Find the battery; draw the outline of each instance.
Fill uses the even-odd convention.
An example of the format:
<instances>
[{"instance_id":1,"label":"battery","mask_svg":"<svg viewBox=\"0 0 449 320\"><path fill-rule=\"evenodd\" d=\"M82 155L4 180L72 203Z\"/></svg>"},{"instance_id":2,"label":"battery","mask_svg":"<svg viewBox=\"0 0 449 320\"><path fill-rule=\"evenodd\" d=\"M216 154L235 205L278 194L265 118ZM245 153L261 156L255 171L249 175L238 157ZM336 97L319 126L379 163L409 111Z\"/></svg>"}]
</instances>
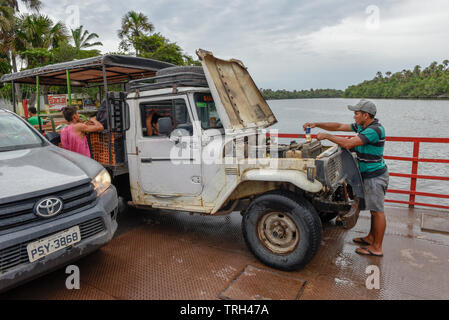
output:
<instances>
[{"instance_id":1,"label":"battery","mask_svg":"<svg viewBox=\"0 0 449 320\"><path fill-rule=\"evenodd\" d=\"M305 143L303 144L301 152L302 152L302 158L315 158L320 154L322 153L322 145L320 141L316 140L313 141L309 143Z\"/></svg>"}]
</instances>

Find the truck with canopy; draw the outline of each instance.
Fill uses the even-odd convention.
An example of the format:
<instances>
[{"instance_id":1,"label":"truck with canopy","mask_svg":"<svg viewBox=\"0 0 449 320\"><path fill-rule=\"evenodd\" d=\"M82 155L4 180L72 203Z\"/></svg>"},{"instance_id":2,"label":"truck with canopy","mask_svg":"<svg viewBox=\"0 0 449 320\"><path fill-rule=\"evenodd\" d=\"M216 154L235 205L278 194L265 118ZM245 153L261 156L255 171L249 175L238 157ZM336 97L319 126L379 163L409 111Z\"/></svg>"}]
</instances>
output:
<instances>
[{"instance_id":1,"label":"truck with canopy","mask_svg":"<svg viewBox=\"0 0 449 320\"><path fill-rule=\"evenodd\" d=\"M154 208L210 215L225 215L239 210L242 215L242 232L248 247L255 256L267 265L284 270L296 270L306 265L316 254L321 243L323 220L337 217L339 224L348 229L353 227L364 204L364 189L356 161L350 152L337 146L325 147L318 141L281 144L266 130L278 121L262 96L244 64L237 59L225 60L217 58L210 52L199 49L197 53L202 67L179 67L163 62L133 57L107 56L76 61L29 70L2 77L0 82L58 85L67 85L69 93L71 86L102 86L107 105L107 131L90 136L90 143L92 156L107 168L119 193L128 205L145 210ZM122 84L122 92L108 92L109 84Z\"/></svg>"}]
</instances>

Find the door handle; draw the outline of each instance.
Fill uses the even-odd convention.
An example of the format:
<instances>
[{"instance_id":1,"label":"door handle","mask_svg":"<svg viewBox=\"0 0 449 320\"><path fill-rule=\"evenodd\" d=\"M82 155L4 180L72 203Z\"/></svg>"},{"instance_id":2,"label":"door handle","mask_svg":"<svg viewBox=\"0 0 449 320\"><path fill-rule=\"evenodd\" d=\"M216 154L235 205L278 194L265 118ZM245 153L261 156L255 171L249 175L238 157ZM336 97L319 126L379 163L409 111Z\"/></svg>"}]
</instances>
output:
<instances>
[{"instance_id":1,"label":"door handle","mask_svg":"<svg viewBox=\"0 0 449 320\"><path fill-rule=\"evenodd\" d=\"M141 163L152 163L152 158L141 158Z\"/></svg>"}]
</instances>

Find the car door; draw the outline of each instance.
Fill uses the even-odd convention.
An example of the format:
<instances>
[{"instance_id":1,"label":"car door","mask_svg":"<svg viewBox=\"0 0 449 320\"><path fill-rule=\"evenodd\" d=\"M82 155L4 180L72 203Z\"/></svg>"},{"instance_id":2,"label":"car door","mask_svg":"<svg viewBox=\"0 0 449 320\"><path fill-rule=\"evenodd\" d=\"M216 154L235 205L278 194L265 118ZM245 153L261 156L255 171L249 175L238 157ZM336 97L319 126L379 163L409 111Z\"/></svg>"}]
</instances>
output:
<instances>
[{"instance_id":1,"label":"car door","mask_svg":"<svg viewBox=\"0 0 449 320\"><path fill-rule=\"evenodd\" d=\"M150 99L139 104L140 122L140 129L136 132L138 171L138 178L141 189L147 194L163 196L192 196L200 194L202 190L201 167L201 161L199 156L201 145L195 138L199 136L198 128L194 127L193 119L186 96L175 96L170 98ZM177 141L170 140L171 133L163 135L157 134L157 120L153 124L153 130L149 130L149 117L163 118L170 117L172 121L172 130L178 130Z\"/></svg>"}]
</instances>

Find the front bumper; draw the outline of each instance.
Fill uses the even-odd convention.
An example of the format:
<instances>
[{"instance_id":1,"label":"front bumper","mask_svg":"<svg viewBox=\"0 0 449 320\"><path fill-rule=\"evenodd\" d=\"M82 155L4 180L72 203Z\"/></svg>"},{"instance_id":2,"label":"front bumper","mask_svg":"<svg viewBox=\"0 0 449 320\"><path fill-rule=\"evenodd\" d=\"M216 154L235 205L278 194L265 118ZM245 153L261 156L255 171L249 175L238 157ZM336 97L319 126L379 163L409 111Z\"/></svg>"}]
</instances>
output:
<instances>
[{"instance_id":1,"label":"front bumper","mask_svg":"<svg viewBox=\"0 0 449 320\"><path fill-rule=\"evenodd\" d=\"M0 292L5 291L72 262L100 248L111 240L117 228L117 224L116 219L118 202L117 193L115 187L111 185L97 200L96 205L90 209L62 218L46 223L19 231L6 234L0 236L0 252L14 252L14 248L19 249L15 254L18 258L23 260L23 263L3 271L0 270ZM77 225L81 227L81 241L70 247L54 252L43 258L32 263L29 262L26 249L27 244L67 229ZM0 254L0 262L3 257Z\"/></svg>"},{"instance_id":2,"label":"front bumper","mask_svg":"<svg viewBox=\"0 0 449 320\"><path fill-rule=\"evenodd\" d=\"M358 220L360 212L360 199L358 198L354 200L354 201L349 212L346 213L338 216L336 220L337 224L342 226L346 229L352 229L356 224Z\"/></svg>"}]
</instances>

